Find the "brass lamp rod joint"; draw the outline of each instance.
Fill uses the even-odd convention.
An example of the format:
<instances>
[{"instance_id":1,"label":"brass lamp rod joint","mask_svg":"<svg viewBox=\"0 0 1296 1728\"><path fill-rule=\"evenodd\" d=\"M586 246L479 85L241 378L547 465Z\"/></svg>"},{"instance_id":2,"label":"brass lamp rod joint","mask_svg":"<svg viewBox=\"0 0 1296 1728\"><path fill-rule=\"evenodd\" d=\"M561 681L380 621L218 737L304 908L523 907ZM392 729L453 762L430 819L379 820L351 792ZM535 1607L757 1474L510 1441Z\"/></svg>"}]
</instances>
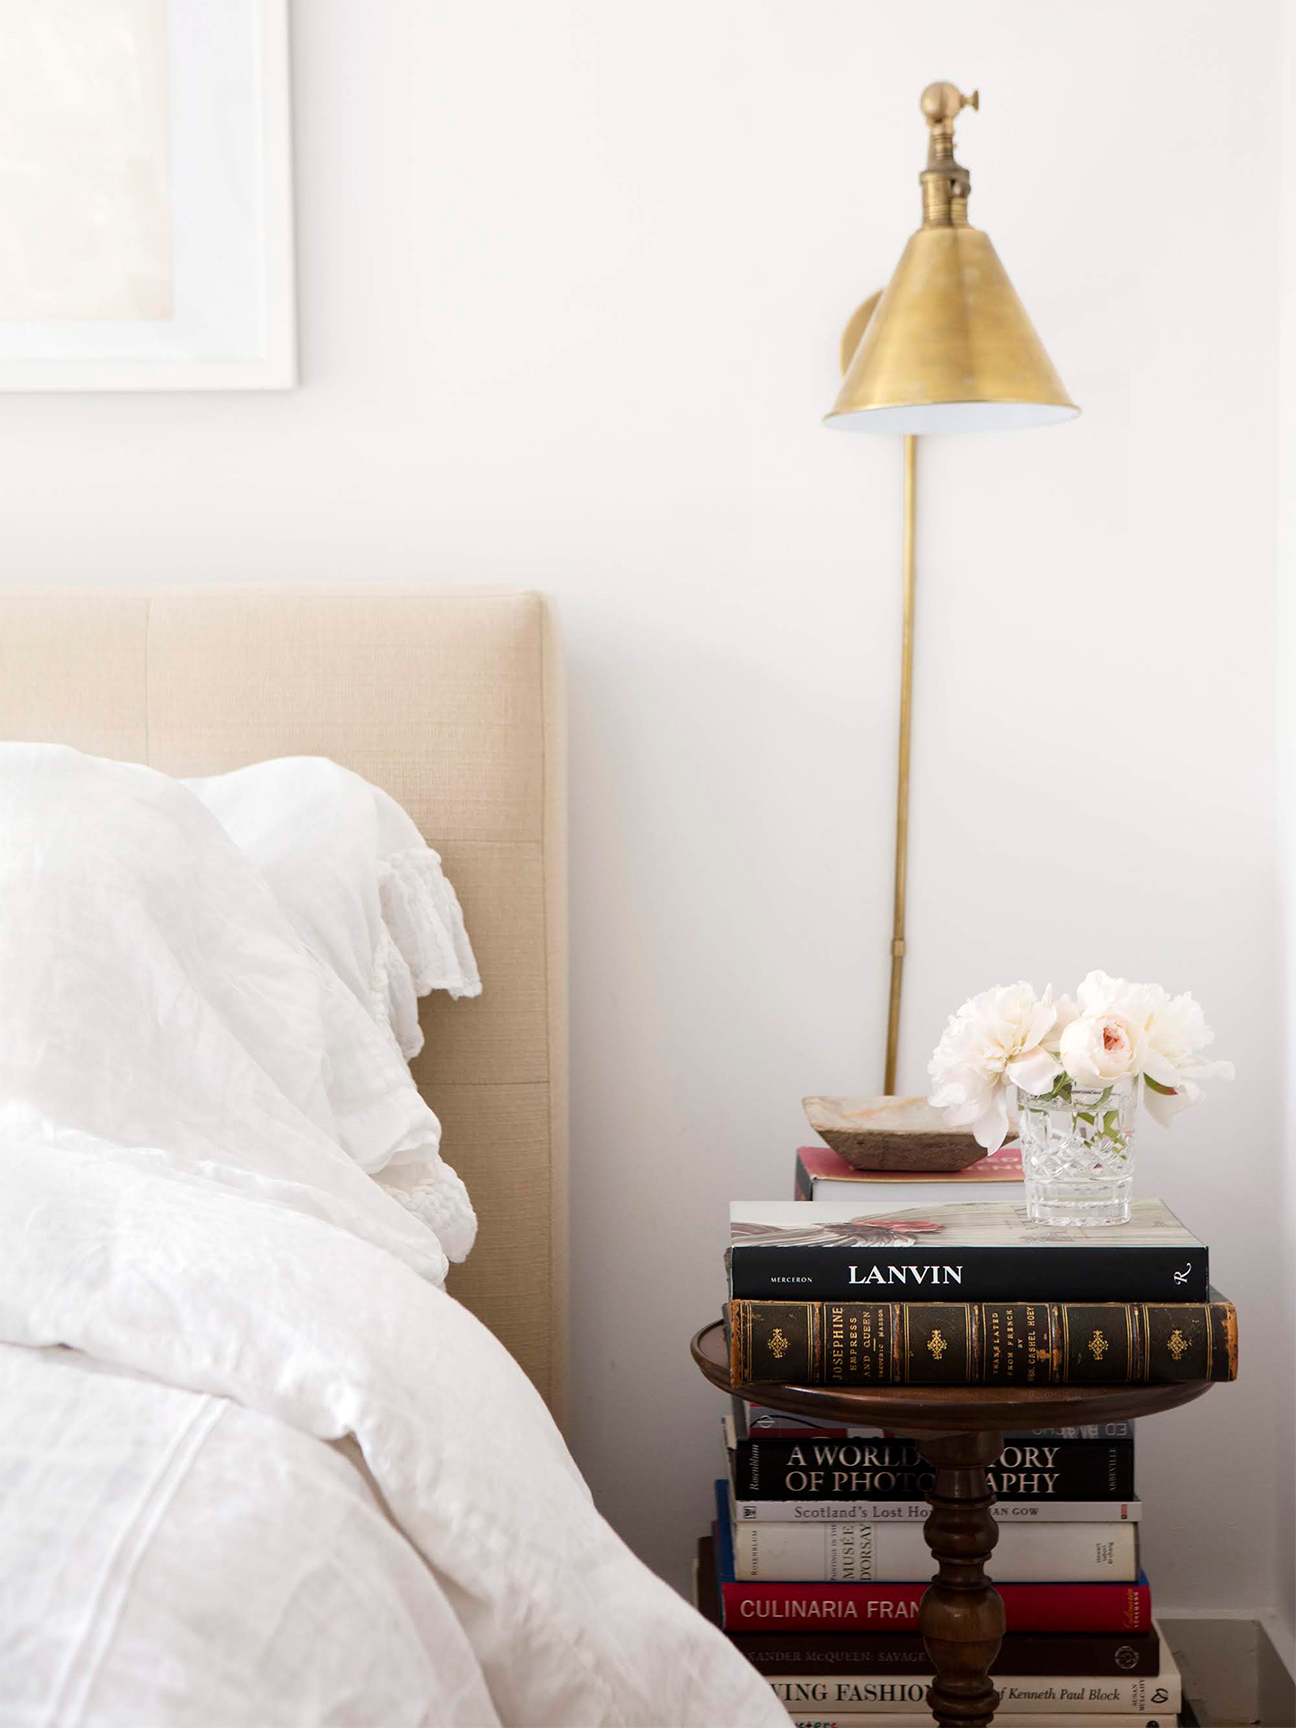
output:
<instances>
[{"instance_id":1,"label":"brass lamp rod joint","mask_svg":"<svg viewBox=\"0 0 1296 1728\"><path fill-rule=\"evenodd\" d=\"M951 82L937 82L927 87L920 100L920 106L929 128L928 162L920 177L923 200L923 221L925 227L965 225L967 220L967 202L971 188L970 175L955 159L954 122L964 106L979 109L979 91L965 97Z\"/></svg>"}]
</instances>

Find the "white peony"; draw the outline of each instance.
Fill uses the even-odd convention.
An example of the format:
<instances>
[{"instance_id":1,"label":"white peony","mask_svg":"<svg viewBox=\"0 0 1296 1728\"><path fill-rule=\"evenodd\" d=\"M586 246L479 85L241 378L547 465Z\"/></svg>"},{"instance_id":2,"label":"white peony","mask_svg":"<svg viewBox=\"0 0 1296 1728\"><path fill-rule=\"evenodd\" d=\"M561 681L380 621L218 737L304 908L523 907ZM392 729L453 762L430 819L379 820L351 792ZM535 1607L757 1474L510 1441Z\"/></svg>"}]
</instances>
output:
<instances>
[{"instance_id":1,"label":"white peony","mask_svg":"<svg viewBox=\"0 0 1296 1728\"><path fill-rule=\"evenodd\" d=\"M1075 1015L1070 1002L1054 1002L1050 987L1041 998L1026 981L994 988L969 1000L952 1016L928 1066L932 1084L929 1102L944 1111L950 1125L970 1126L977 1142L992 1152L1002 1145L1009 1131L1009 1102L1013 1085L1033 1094L1047 1092L1063 1070L1055 1054L1061 1030Z\"/></svg>"},{"instance_id":2,"label":"white peony","mask_svg":"<svg viewBox=\"0 0 1296 1728\"><path fill-rule=\"evenodd\" d=\"M1095 1013L1078 1015L1061 1033L1059 1049L1061 1061L1072 1081L1083 1088L1104 1088L1114 1080L1138 1074L1142 1071L1146 1049L1145 1033L1134 1019L1115 1009L1106 1009Z\"/></svg>"},{"instance_id":3,"label":"white peony","mask_svg":"<svg viewBox=\"0 0 1296 1728\"><path fill-rule=\"evenodd\" d=\"M1095 970L1088 975L1076 993L1081 1015L1117 1014L1137 1027L1144 1046L1139 1068L1145 1080L1145 1101L1152 1117L1166 1126L1176 1113L1204 1096L1198 1081L1211 1078L1234 1078L1233 1063L1201 1060L1199 1054L1215 1037L1205 1022L1201 1007L1188 992L1172 999L1161 985L1131 983Z\"/></svg>"}]
</instances>

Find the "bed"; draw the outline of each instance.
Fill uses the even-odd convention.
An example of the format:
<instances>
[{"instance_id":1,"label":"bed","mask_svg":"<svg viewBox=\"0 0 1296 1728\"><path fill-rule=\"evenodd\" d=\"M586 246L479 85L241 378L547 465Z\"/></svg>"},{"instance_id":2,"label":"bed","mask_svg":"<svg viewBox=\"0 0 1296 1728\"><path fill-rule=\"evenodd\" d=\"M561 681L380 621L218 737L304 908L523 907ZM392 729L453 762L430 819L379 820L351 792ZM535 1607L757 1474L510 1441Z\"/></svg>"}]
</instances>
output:
<instances>
[{"instance_id":1,"label":"bed","mask_svg":"<svg viewBox=\"0 0 1296 1728\"><path fill-rule=\"evenodd\" d=\"M566 1089L562 680L552 610L542 596L517 589L0 591L0 742L72 747L61 754L10 752L9 810L62 808L50 779L100 784L112 763L148 765L169 777L211 776L276 757L327 757L392 795L440 855L461 902L485 987L476 999L426 998L413 1074L442 1122L441 1149L466 1182L479 1219L476 1247L445 1281L424 1277L420 1229L340 1154L312 1189L320 1136L256 1102L221 1119L242 1094L223 1078L201 1133L240 1141L229 1168L171 1154L150 1071L123 1083L141 1021L138 1009L74 1006L82 1052L64 1051L66 1112L37 1111L22 1082L0 1100L0 1397L0 1723L234 1726L246 1722L451 1723L754 1722L783 1720L763 1683L708 1626L632 1558L594 1511L559 1436L567 1390ZM107 1156L78 1113L116 1039L124 1052L107 1079L142 1124ZM41 969L43 930L5 931L11 976ZM17 842L14 906L40 875ZM127 942L107 898L102 942ZM165 1013L149 1008L147 1036L172 1038ZM238 919L213 922L215 944L238 940ZM294 1058L286 1027L265 1072ZM159 864L157 897L183 872ZM59 911L68 930L87 908ZM170 1110L191 1108L172 1085Z\"/></svg>"}]
</instances>

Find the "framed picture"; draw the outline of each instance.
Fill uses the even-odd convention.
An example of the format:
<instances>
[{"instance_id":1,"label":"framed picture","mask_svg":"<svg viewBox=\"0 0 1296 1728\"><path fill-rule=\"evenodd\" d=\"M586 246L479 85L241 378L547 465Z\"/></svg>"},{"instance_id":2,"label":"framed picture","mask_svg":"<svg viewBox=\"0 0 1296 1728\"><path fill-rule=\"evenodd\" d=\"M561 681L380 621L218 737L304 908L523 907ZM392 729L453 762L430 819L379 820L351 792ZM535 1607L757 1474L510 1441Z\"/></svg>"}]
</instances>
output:
<instances>
[{"instance_id":1,"label":"framed picture","mask_svg":"<svg viewBox=\"0 0 1296 1728\"><path fill-rule=\"evenodd\" d=\"M276 389L296 382L287 0L0 0L0 390Z\"/></svg>"}]
</instances>

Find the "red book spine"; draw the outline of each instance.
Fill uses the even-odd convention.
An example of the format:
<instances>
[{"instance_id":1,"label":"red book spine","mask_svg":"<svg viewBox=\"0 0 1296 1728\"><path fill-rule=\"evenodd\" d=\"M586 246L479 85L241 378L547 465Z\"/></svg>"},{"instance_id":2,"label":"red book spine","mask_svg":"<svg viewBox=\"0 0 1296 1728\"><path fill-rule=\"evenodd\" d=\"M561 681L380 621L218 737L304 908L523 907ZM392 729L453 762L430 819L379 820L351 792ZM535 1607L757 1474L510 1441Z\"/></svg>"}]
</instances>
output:
<instances>
[{"instance_id":1,"label":"red book spine","mask_svg":"<svg viewBox=\"0 0 1296 1728\"><path fill-rule=\"evenodd\" d=\"M917 1630L919 1603L927 1587L922 1584L761 1583L723 1582L723 1624L727 1630L870 1631ZM1150 1587L1142 1580L1134 1584L1035 1583L1003 1584L996 1586L1004 1602L1008 1632L1078 1632L1142 1634L1152 1629Z\"/></svg>"}]
</instances>

